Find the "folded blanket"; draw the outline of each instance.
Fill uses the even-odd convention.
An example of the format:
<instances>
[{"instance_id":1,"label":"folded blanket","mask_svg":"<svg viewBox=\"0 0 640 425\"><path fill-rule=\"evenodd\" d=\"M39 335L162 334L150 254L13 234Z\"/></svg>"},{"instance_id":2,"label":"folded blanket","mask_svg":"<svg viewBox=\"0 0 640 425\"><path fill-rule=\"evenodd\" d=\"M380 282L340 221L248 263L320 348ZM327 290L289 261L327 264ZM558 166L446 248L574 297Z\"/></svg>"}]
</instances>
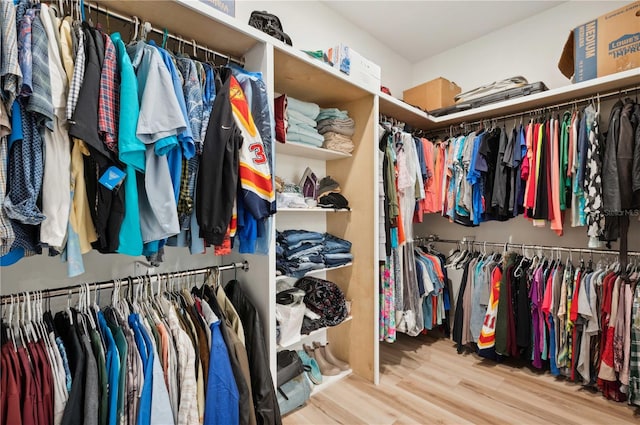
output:
<instances>
[{"instance_id":1,"label":"folded blanket","mask_svg":"<svg viewBox=\"0 0 640 425\"><path fill-rule=\"evenodd\" d=\"M320 112L320 108L317 104L308 102L301 101L291 97L288 97L288 110L295 110L312 119L315 120Z\"/></svg>"},{"instance_id":2,"label":"folded blanket","mask_svg":"<svg viewBox=\"0 0 640 425\"><path fill-rule=\"evenodd\" d=\"M317 121L334 118L341 119L345 119L349 118L347 111L342 111L336 108L325 108L320 110L320 112L316 118Z\"/></svg>"},{"instance_id":3,"label":"folded blanket","mask_svg":"<svg viewBox=\"0 0 640 425\"><path fill-rule=\"evenodd\" d=\"M324 148L349 154L353 152L355 146L352 140L347 136L333 132L328 132L323 135L325 139L323 144L323 148Z\"/></svg>"},{"instance_id":4,"label":"folded blanket","mask_svg":"<svg viewBox=\"0 0 640 425\"><path fill-rule=\"evenodd\" d=\"M352 118L346 119L330 119L318 121L317 129L318 133L323 134L328 132L332 132L348 136L352 136L355 132L355 124Z\"/></svg>"},{"instance_id":5,"label":"folded blanket","mask_svg":"<svg viewBox=\"0 0 640 425\"><path fill-rule=\"evenodd\" d=\"M301 124L307 125L315 128L317 124L316 121L301 113L299 111L293 110L289 108L287 112L288 112L288 119L290 123Z\"/></svg>"}]
</instances>

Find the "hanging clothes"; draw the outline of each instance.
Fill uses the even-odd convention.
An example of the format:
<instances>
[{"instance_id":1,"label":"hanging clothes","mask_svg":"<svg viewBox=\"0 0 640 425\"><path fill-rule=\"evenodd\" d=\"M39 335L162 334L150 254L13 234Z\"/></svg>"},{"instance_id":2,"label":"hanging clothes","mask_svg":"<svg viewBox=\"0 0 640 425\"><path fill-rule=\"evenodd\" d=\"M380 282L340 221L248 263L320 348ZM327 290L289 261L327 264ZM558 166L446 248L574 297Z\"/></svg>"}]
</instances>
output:
<instances>
[{"instance_id":1,"label":"hanging clothes","mask_svg":"<svg viewBox=\"0 0 640 425\"><path fill-rule=\"evenodd\" d=\"M151 42L133 40L127 45L119 33L109 35L83 21L54 13L51 7L22 0L2 3L2 45L0 130L0 154L6 167L2 181L0 252L2 265L10 265L26 255L40 254L44 247L67 262L70 278L84 273L82 255L94 249L102 253L118 253L135 256L143 254L154 264L162 261L165 246L188 246L192 253L204 253L206 246L215 246L215 255L226 255L237 242L242 253L268 253L271 223L270 217L276 212L273 185L273 148L274 132L265 81L260 73L252 73L236 66L217 67L170 51ZM215 176L199 171L201 162L219 161L219 146L231 148L221 166L203 168L216 170ZM230 135L229 144L219 145L215 131ZM236 191L238 175L243 183ZM227 131L231 124L237 131Z\"/></svg>"}]
</instances>

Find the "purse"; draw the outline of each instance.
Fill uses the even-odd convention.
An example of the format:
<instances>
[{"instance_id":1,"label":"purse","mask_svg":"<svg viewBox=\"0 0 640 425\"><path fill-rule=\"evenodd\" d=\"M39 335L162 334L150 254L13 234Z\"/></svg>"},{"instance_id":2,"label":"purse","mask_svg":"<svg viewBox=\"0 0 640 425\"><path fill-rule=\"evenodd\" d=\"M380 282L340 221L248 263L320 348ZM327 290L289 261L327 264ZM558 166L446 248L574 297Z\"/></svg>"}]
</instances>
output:
<instances>
[{"instance_id":1,"label":"purse","mask_svg":"<svg viewBox=\"0 0 640 425\"><path fill-rule=\"evenodd\" d=\"M249 25L281 41L291 46L293 45L291 39L284 31L280 20L276 15L263 11L253 11L250 16Z\"/></svg>"},{"instance_id":2,"label":"purse","mask_svg":"<svg viewBox=\"0 0 640 425\"><path fill-rule=\"evenodd\" d=\"M305 371L302 361L295 350L282 350L277 353L277 386L280 387Z\"/></svg>"}]
</instances>

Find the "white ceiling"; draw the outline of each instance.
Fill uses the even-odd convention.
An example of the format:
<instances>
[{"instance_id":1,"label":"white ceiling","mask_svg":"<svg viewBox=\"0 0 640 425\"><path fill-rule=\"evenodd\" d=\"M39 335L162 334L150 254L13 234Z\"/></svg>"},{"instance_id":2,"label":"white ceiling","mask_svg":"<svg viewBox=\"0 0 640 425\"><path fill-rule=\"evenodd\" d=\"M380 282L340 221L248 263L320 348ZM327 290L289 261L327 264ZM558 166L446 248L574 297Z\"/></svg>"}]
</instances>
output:
<instances>
[{"instance_id":1,"label":"white ceiling","mask_svg":"<svg viewBox=\"0 0 640 425\"><path fill-rule=\"evenodd\" d=\"M480 37L496 30L563 3L562 1L421 1L390 0L386 1L377 0L323 0L326 5L395 51L411 63L415 63Z\"/></svg>"}]
</instances>

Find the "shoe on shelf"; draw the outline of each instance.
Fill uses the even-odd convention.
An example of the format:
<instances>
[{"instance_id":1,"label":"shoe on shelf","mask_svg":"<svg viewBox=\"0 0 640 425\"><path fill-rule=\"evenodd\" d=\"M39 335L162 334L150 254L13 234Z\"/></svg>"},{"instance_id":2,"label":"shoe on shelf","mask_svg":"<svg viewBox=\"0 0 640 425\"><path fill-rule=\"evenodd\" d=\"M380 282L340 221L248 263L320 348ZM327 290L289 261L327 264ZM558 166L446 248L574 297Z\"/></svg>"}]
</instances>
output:
<instances>
[{"instance_id":1,"label":"shoe on shelf","mask_svg":"<svg viewBox=\"0 0 640 425\"><path fill-rule=\"evenodd\" d=\"M331 364L327 361L319 350L317 352L312 346L303 345L304 351L310 356L315 359L318 365L322 375L327 376L334 376L340 374L340 369L335 366Z\"/></svg>"},{"instance_id":2,"label":"shoe on shelf","mask_svg":"<svg viewBox=\"0 0 640 425\"><path fill-rule=\"evenodd\" d=\"M319 366L316 360L310 356L303 350L298 350L297 352L303 364L309 368L306 373L310 380L316 385L320 385L322 382L322 374L320 370Z\"/></svg>"},{"instance_id":3,"label":"shoe on shelf","mask_svg":"<svg viewBox=\"0 0 640 425\"><path fill-rule=\"evenodd\" d=\"M313 342L313 346L316 352L321 353L324 358L331 364L335 366L342 371L346 371L350 368L349 364L340 360L330 351L329 347L329 343L326 343L323 347L323 345L316 341L317 342Z\"/></svg>"}]
</instances>

